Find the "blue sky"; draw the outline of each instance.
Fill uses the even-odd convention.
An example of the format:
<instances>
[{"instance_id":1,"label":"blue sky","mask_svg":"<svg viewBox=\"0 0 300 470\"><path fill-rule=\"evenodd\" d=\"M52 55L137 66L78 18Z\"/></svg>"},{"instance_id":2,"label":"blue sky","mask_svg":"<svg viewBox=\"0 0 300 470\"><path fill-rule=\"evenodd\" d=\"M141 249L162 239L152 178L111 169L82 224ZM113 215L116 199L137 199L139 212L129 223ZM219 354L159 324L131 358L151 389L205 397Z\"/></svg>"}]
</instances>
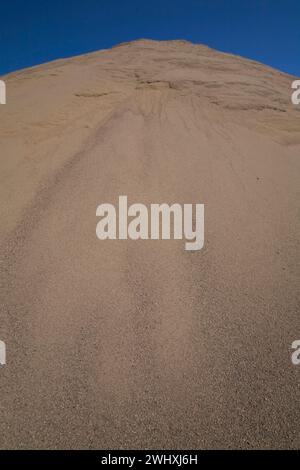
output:
<instances>
[{"instance_id":1,"label":"blue sky","mask_svg":"<svg viewBox=\"0 0 300 470\"><path fill-rule=\"evenodd\" d=\"M121 42L140 38L163 39L186 39L198 43L203 43L220 50L235 53L259 61L300 77L300 0L127 0L7 0L0 3L0 74L49 61L54 59L71 56L112 46Z\"/></svg>"}]
</instances>

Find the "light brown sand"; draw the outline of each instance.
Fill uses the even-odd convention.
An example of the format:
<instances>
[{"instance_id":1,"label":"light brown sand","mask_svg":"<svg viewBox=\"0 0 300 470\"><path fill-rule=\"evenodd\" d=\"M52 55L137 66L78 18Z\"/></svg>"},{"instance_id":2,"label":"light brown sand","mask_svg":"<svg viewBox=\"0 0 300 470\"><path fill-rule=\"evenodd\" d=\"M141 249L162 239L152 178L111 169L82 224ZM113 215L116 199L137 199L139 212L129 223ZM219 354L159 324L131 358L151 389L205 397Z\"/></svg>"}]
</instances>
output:
<instances>
[{"instance_id":1,"label":"light brown sand","mask_svg":"<svg viewBox=\"0 0 300 470\"><path fill-rule=\"evenodd\" d=\"M182 41L158 42L144 40L67 60L57 61L6 76L8 104L0 107L1 148L1 313L0 338L7 344L7 365L0 369L0 448L299 448L299 390L300 368L290 363L291 343L300 337L299 302L299 238L300 108L291 104L291 83L294 78L260 64ZM128 194L129 203L205 203L205 249L195 253L184 251L183 241L99 241L95 236L97 205L105 201L116 204L119 195Z\"/></svg>"}]
</instances>

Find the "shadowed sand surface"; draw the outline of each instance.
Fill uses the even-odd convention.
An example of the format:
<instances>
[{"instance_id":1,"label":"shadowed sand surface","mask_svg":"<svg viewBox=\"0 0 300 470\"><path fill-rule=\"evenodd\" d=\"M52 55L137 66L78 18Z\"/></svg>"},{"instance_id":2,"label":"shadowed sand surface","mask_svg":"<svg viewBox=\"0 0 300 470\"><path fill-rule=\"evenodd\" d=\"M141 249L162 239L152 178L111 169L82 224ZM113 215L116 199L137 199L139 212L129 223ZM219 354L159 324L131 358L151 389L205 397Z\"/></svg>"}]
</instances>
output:
<instances>
[{"instance_id":1,"label":"shadowed sand surface","mask_svg":"<svg viewBox=\"0 0 300 470\"><path fill-rule=\"evenodd\" d=\"M291 84L294 78L255 62L182 41L159 42L142 40L98 52L35 67L5 76L8 104L0 107L1 295L0 339L7 343L7 365L0 369L0 448L292 448L299 447L299 390L300 368L291 364L291 343L300 337L299 290L300 107L291 104ZM205 247L199 252L186 252L183 241L99 241L96 237L96 207L105 201L117 205L119 195L128 195L128 203L205 203Z\"/></svg>"}]
</instances>

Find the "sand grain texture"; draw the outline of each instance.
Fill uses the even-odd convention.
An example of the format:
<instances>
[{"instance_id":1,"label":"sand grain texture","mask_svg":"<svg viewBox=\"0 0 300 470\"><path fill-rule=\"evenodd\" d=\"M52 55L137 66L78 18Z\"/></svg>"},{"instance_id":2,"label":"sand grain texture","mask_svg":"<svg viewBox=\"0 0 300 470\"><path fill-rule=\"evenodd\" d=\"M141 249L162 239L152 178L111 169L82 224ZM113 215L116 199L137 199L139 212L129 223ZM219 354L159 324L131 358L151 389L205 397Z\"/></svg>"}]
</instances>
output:
<instances>
[{"instance_id":1,"label":"sand grain texture","mask_svg":"<svg viewBox=\"0 0 300 470\"><path fill-rule=\"evenodd\" d=\"M181 41L159 42L144 40L26 70L7 75L7 105L0 107L1 249L1 311L0 338L7 344L7 365L0 369L0 448L299 448L299 367L292 366L290 346L300 335L299 306L299 233L300 107L291 105L291 77L252 61ZM97 205L105 201L116 204L119 195L128 194L129 203L205 203L205 248L198 252L185 252L183 241L99 241L95 236Z\"/></svg>"}]
</instances>

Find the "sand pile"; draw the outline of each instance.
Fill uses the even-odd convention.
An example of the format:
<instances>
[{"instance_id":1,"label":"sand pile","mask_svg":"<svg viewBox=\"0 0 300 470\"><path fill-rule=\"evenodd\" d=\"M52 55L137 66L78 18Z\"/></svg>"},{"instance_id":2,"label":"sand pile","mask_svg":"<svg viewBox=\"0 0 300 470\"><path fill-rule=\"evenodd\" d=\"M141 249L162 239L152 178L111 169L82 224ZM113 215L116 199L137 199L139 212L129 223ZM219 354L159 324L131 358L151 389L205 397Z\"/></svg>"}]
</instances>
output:
<instances>
[{"instance_id":1,"label":"sand pile","mask_svg":"<svg viewBox=\"0 0 300 470\"><path fill-rule=\"evenodd\" d=\"M299 247L300 107L291 104L292 77L255 62L182 41L159 42L142 40L98 52L42 65L5 76L8 104L0 107L1 151L1 311L0 338L7 346L7 365L0 370L0 448L158 448L299 447L299 369L290 362L290 345L300 336L299 303ZM95 234L97 205L105 202L117 204L119 195L127 195L131 203L205 203L205 241L203 249L192 253L182 249L182 241L152 240L98 240Z\"/></svg>"}]
</instances>

